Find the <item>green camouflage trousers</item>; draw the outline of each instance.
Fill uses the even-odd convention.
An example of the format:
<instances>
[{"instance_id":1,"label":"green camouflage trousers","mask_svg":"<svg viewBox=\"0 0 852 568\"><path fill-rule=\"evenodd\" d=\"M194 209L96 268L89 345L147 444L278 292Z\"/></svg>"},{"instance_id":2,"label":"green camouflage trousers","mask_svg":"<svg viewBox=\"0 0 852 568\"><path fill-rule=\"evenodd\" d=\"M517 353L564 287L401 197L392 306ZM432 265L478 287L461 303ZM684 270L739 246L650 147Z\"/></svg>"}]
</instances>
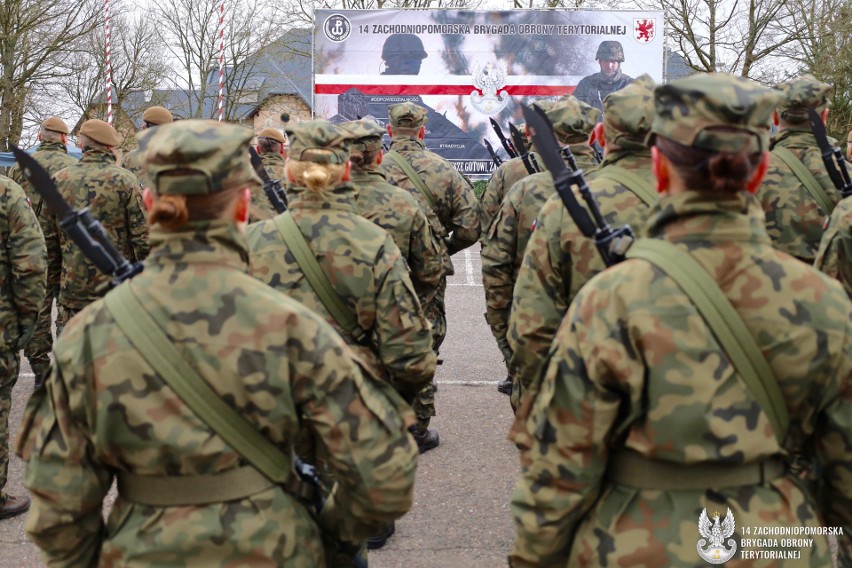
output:
<instances>
[{"instance_id":1,"label":"green camouflage trousers","mask_svg":"<svg viewBox=\"0 0 852 568\"><path fill-rule=\"evenodd\" d=\"M36 385L44 382L50 374L51 366L49 355L52 349L53 343L51 328L51 313L53 301L52 295L48 294L37 318L33 335L29 342L24 349L24 354L28 360L35 376Z\"/></svg>"},{"instance_id":2,"label":"green camouflage trousers","mask_svg":"<svg viewBox=\"0 0 852 568\"><path fill-rule=\"evenodd\" d=\"M67 307L57 302L57 309L56 332L57 337L61 334L62 330L69 320L82 310L82 308L78 309Z\"/></svg>"},{"instance_id":3,"label":"green camouflage trousers","mask_svg":"<svg viewBox=\"0 0 852 568\"><path fill-rule=\"evenodd\" d=\"M433 349L437 355L447 333L447 324L445 308L445 297L447 282L445 275L441 280L432 300L423 305L424 314L432 325ZM416 433L423 433L429 426L431 417L436 415L434 400L436 389L434 381L421 390L411 406L419 423L415 427Z\"/></svg>"},{"instance_id":4,"label":"green camouflage trousers","mask_svg":"<svg viewBox=\"0 0 852 568\"><path fill-rule=\"evenodd\" d=\"M20 362L17 352L3 352L0 356L0 499L3 499L3 490L7 480L9 456L9 421L12 399L12 391L18 378Z\"/></svg>"}]
</instances>

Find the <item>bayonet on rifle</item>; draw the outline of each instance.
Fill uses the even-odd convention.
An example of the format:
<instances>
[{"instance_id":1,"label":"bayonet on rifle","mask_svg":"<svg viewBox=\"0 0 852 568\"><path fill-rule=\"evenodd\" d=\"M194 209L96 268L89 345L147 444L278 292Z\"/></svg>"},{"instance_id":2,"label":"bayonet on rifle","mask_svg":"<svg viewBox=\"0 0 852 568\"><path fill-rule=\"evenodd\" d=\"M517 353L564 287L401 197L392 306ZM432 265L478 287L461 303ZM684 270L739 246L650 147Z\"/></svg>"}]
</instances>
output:
<instances>
[{"instance_id":1,"label":"bayonet on rifle","mask_svg":"<svg viewBox=\"0 0 852 568\"><path fill-rule=\"evenodd\" d=\"M249 150L251 163L256 172L263 182L263 189L269 201L278 214L282 213L287 210L287 203L286 194L279 180L273 180L268 174L260 157L254 147L249 146Z\"/></svg>"},{"instance_id":2,"label":"bayonet on rifle","mask_svg":"<svg viewBox=\"0 0 852 568\"><path fill-rule=\"evenodd\" d=\"M497 135L508 155L512 158L518 157L518 153L516 149L511 142L507 140L499 124L492 118L489 118L490 122L493 129Z\"/></svg>"},{"instance_id":3,"label":"bayonet on rifle","mask_svg":"<svg viewBox=\"0 0 852 568\"><path fill-rule=\"evenodd\" d=\"M523 135L514 125L510 123L509 126L512 139L515 148L524 148L523 152L519 154L529 174L533 174L541 171L535 159L526 148L526 142Z\"/></svg>"},{"instance_id":4,"label":"bayonet on rifle","mask_svg":"<svg viewBox=\"0 0 852 568\"><path fill-rule=\"evenodd\" d=\"M815 109L809 108L807 109L814 135L820 148L823 161L826 167L827 172L833 184L841 194L843 198L849 197L852 193L852 181L844 158L840 149L832 146L828 138L826 130L819 113L818 114Z\"/></svg>"},{"instance_id":5,"label":"bayonet on rifle","mask_svg":"<svg viewBox=\"0 0 852 568\"><path fill-rule=\"evenodd\" d=\"M483 139L484 144L489 152L496 167L500 167L502 165L502 161L496 153L493 148L489 140Z\"/></svg>"}]
</instances>

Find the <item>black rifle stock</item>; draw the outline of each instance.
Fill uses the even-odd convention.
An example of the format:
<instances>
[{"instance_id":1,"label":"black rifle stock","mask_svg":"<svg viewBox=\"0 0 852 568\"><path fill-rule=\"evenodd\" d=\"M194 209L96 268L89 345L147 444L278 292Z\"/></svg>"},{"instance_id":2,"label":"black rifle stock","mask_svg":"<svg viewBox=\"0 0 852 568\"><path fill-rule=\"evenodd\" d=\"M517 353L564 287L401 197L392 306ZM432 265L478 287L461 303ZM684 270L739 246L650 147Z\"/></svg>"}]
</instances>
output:
<instances>
[{"instance_id":1,"label":"black rifle stock","mask_svg":"<svg viewBox=\"0 0 852 568\"><path fill-rule=\"evenodd\" d=\"M279 180L271 178L266 170L260 157L254 147L249 146L249 150L251 163L256 172L263 182L263 189L269 201L278 214L282 213L287 210L287 201L286 194Z\"/></svg>"}]
</instances>

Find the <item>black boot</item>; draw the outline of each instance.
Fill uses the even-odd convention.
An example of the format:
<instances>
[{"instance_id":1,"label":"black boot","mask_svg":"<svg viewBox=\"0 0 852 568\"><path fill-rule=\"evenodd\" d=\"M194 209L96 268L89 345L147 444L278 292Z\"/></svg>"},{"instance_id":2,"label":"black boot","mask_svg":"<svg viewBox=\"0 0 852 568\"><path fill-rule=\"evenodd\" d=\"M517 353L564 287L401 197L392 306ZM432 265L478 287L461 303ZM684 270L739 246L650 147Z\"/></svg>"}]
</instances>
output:
<instances>
[{"instance_id":1,"label":"black boot","mask_svg":"<svg viewBox=\"0 0 852 568\"><path fill-rule=\"evenodd\" d=\"M391 521L380 534L367 539L367 550L374 550L382 548L387 542L391 536L395 533L395 523Z\"/></svg>"},{"instance_id":2,"label":"black boot","mask_svg":"<svg viewBox=\"0 0 852 568\"><path fill-rule=\"evenodd\" d=\"M497 386L497 390L502 393L511 396L512 392L513 384L512 378L510 376L505 379L499 382Z\"/></svg>"},{"instance_id":3,"label":"black boot","mask_svg":"<svg viewBox=\"0 0 852 568\"><path fill-rule=\"evenodd\" d=\"M432 429L428 429L423 432L413 434L418 446L420 454L435 448L439 445L439 436L436 430Z\"/></svg>"}]
</instances>

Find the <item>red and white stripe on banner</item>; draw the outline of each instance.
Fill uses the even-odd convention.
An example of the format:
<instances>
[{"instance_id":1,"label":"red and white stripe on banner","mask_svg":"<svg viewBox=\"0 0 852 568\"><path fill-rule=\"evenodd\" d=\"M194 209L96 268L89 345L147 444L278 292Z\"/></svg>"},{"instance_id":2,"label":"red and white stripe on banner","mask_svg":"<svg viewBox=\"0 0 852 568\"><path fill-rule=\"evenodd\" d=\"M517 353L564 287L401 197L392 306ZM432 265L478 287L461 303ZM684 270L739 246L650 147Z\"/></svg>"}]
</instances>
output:
<instances>
[{"instance_id":1,"label":"red and white stripe on banner","mask_svg":"<svg viewBox=\"0 0 852 568\"><path fill-rule=\"evenodd\" d=\"M469 78L462 76L444 76L440 84L432 82L427 77L411 76L406 78L406 84L399 84L399 77L381 76L371 76L367 83L363 75L330 75L322 74L315 77L315 93L319 95L332 95L344 93L350 89L354 88L367 95L469 95L476 89ZM582 77L566 76L561 77L547 76L517 76L509 78L509 83L497 91L505 91L511 96L559 96L572 93Z\"/></svg>"},{"instance_id":2,"label":"red and white stripe on banner","mask_svg":"<svg viewBox=\"0 0 852 568\"><path fill-rule=\"evenodd\" d=\"M223 119L223 96L224 74L224 34L225 32L224 23L225 4L223 0L220 7L219 34L220 43L219 48L219 85L218 108L218 119L221 123Z\"/></svg>"},{"instance_id":3,"label":"red and white stripe on banner","mask_svg":"<svg viewBox=\"0 0 852 568\"><path fill-rule=\"evenodd\" d=\"M110 4L109 0L105 0L105 38L106 60L107 114L107 123L111 126L113 123L111 77L112 72L111 65L111 32L110 9Z\"/></svg>"}]
</instances>

